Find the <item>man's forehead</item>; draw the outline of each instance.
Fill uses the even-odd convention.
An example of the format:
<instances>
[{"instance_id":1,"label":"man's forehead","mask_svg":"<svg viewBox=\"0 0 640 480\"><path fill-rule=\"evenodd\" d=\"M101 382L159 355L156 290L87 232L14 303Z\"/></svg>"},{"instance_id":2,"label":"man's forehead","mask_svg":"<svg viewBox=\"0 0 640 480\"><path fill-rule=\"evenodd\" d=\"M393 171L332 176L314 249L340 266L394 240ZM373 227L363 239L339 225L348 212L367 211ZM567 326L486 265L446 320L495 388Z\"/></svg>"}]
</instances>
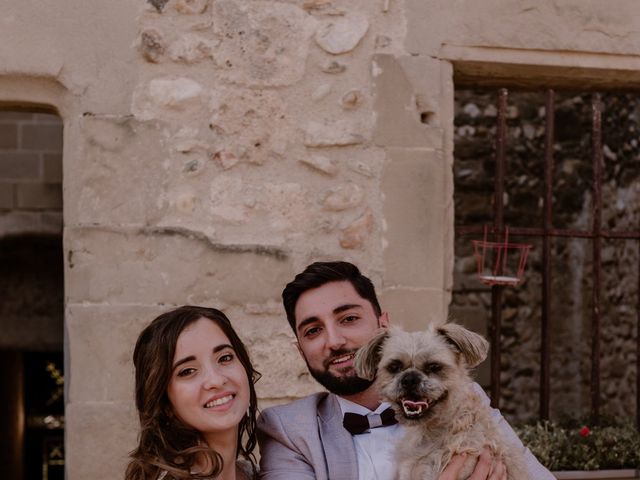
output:
<instances>
[{"instance_id":1,"label":"man's forehead","mask_svg":"<svg viewBox=\"0 0 640 480\"><path fill-rule=\"evenodd\" d=\"M300 309L317 308L330 308L346 302L354 304L364 305L369 302L360 295L349 281L336 281L327 283L315 288L305 291L299 298L296 304L296 310Z\"/></svg>"}]
</instances>

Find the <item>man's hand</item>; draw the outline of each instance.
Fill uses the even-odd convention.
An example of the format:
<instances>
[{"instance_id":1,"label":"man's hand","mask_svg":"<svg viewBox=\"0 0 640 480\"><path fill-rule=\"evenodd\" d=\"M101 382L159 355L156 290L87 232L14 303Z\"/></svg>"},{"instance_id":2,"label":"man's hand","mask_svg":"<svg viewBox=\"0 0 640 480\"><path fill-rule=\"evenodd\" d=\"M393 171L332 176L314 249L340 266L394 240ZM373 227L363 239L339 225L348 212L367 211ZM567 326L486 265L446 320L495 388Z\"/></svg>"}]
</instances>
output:
<instances>
[{"instance_id":1,"label":"man's hand","mask_svg":"<svg viewBox=\"0 0 640 480\"><path fill-rule=\"evenodd\" d=\"M500 459L494 460L488 448L484 448L472 473L467 480L507 480L506 468ZM454 456L440 476L438 480L457 480L458 476L464 465L467 458L467 454L463 454Z\"/></svg>"}]
</instances>

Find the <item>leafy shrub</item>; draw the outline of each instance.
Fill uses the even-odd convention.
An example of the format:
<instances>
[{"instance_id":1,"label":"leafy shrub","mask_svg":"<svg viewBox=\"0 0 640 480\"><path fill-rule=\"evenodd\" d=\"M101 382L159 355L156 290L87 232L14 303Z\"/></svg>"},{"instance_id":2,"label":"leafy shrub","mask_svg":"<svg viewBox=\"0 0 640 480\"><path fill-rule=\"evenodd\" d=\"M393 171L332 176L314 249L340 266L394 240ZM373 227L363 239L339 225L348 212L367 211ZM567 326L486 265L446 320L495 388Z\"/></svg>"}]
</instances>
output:
<instances>
[{"instance_id":1,"label":"leafy shrub","mask_svg":"<svg viewBox=\"0 0 640 480\"><path fill-rule=\"evenodd\" d=\"M620 421L612 419L601 418L597 421L576 421L566 420L558 422L544 421L516 428L519 437L543 465L552 470L585 470L635 468L640 468L640 434L632 421Z\"/></svg>"}]
</instances>

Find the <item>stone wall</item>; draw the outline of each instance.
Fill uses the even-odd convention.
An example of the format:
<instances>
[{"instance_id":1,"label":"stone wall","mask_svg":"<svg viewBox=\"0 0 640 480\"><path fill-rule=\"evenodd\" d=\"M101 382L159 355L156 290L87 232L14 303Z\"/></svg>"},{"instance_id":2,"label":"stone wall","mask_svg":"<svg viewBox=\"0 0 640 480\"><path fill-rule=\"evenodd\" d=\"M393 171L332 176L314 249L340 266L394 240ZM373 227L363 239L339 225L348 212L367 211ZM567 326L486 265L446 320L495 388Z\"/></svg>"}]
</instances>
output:
<instances>
[{"instance_id":1,"label":"stone wall","mask_svg":"<svg viewBox=\"0 0 640 480\"><path fill-rule=\"evenodd\" d=\"M394 321L413 329L446 318L453 280L453 112L455 83L580 82L610 86L640 83L637 49L640 27L634 0L620 0L615 6L578 0L528 2L421 0L111 0L68 0L43 8L42 2L27 0L5 7L0 35L0 104L55 108L64 122L63 176L67 382L67 478L119 478L136 437L132 392L131 349L138 332L153 316L175 304L202 303L225 309L247 342L263 378L257 386L264 406L315 391L296 353L279 302L281 286L312 260L340 258L357 262L373 278Z\"/></svg>"}]
</instances>

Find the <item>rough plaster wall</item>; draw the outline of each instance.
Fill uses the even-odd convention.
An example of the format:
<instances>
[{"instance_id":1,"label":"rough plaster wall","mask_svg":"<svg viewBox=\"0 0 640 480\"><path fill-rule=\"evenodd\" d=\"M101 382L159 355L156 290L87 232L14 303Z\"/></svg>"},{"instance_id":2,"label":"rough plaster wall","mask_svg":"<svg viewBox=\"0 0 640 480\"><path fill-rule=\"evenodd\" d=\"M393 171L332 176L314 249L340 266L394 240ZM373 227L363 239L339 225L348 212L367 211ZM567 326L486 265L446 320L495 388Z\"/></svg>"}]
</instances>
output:
<instances>
[{"instance_id":1,"label":"rough plaster wall","mask_svg":"<svg viewBox=\"0 0 640 480\"><path fill-rule=\"evenodd\" d=\"M133 341L144 324L171 304L202 303L224 308L238 327L264 377L257 386L264 405L316 390L296 354L278 300L283 284L310 261L338 257L360 263L383 292L383 302L396 321L417 329L428 319L443 320L448 305L452 260L452 147L453 61L461 61L478 46L489 47L494 61L504 49L544 48L585 52L635 53L639 28L633 0L619 1L615 11L598 2L514 2L506 9L498 2L399 0L298 0L284 1L210 0L99 1L93 0L29 1L4 6L0 37L0 102L49 104L59 109L65 124L64 183L67 368L67 467L69 479L120 477L136 435L130 359ZM442 46L460 47L451 55Z\"/></svg>"}]
</instances>

